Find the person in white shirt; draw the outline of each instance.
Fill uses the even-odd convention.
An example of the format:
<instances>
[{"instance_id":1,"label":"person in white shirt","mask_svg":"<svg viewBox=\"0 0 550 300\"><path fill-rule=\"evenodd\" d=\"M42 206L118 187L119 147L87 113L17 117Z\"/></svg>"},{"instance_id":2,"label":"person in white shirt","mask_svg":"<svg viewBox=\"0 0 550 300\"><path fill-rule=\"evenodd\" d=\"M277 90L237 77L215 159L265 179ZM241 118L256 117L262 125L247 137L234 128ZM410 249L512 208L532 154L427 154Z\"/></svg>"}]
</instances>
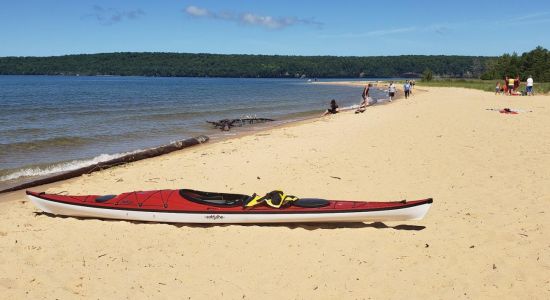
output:
<instances>
[{"instance_id":1,"label":"person in white shirt","mask_svg":"<svg viewBox=\"0 0 550 300\"><path fill-rule=\"evenodd\" d=\"M527 79L526 86L526 91L529 96L533 95L533 80L532 75L529 75L529 78Z\"/></svg>"},{"instance_id":2,"label":"person in white shirt","mask_svg":"<svg viewBox=\"0 0 550 300\"><path fill-rule=\"evenodd\" d=\"M395 96L396 90L396 88L393 82L390 82L389 88L388 89L389 97L389 101L391 102Z\"/></svg>"}]
</instances>

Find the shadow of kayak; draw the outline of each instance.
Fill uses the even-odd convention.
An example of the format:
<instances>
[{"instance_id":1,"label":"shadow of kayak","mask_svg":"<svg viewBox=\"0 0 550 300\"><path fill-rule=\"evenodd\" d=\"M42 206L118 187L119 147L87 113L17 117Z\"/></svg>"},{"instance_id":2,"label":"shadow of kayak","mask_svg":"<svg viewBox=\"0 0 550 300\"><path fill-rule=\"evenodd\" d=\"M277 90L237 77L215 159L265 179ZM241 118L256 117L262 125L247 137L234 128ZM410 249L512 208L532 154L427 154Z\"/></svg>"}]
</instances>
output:
<instances>
[{"instance_id":1,"label":"shadow of kayak","mask_svg":"<svg viewBox=\"0 0 550 300\"><path fill-rule=\"evenodd\" d=\"M35 217L40 216L45 216L53 218L65 219L69 218L81 220L97 220L105 222L125 222L135 224L153 225L160 224L168 225L180 228L186 227L189 228L199 228L222 227L236 226L247 227L286 227L290 229L300 228L312 231L315 230L325 230L349 228L352 229L366 228L385 229L412 231L420 231L426 228L425 226L400 224L395 226L389 226L382 222L365 223L361 222L346 222L308 223L253 223L235 224L213 223L177 223L155 222L136 221L130 220L108 219L103 219L91 217L78 217L57 215L40 211L41 212L34 212Z\"/></svg>"}]
</instances>

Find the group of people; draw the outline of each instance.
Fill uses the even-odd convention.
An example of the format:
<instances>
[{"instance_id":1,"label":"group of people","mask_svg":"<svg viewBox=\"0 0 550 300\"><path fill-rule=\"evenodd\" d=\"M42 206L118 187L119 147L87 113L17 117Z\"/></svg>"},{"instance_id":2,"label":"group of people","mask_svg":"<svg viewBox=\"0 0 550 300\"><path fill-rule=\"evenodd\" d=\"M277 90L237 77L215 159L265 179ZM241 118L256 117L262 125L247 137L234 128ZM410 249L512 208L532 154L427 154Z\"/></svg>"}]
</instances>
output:
<instances>
[{"instance_id":1,"label":"group of people","mask_svg":"<svg viewBox=\"0 0 550 300\"><path fill-rule=\"evenodd\" d=\"M526 88L524 91L520 91L520 86L521 82L518 74L515 78L506 76L503 83L497 82L495 88L495 94L514 95L525 95L529 96L533 95L533 84L534 82L531 74L526 81Z\"/></svg>"},{"instance_id":2,"label":"group of people","mask_svg":"<svg viewBox=\"0 0 550 300\"><path fill-rule=\"evenodd\" d=\"M411 94L412 96L412 91L415 84L415 81L413 80L406 80L406 81L403 87L404 91L405 99L407 99Z\"/></svg>"},{"instance_id":3,"label":"group of people","mask_svg":"<svg viewBox=\"0 0 550 300\"><path fill-rule=\"evenodd\" d=\"M372 88L372 83L368 83L363 90L362 95L362 100L359 105L355 113L363 113L366 109L366 107L370 105L370 100L369 93L371 86ZM403 86L404 93L406 99L412 95L412 91L415 84L415 80L406 80ZM322 116L330 114L335 114L339 112L339 108L337 104L335 99L332 99L330 103L330 107L324 112ZM392 102L396 95L397 89L393 81L390 82L388 89L389 102Z\"/></svg>"},{"instance_id":4,"label":"group of people","mask_svg":"<svg viewBox=\"0 0 550 300\"><path fill-rule=\"evenodd\" d=\"M414 80L406 80L403 86L404 95L406 99L412 95L412 92L415 85L416 84ZM397 90L395 85L393 81L390 81L390 83L388 87L388 93L389 101L392 102L394 97L395 97Z\"/></svg>"}]
</instances>

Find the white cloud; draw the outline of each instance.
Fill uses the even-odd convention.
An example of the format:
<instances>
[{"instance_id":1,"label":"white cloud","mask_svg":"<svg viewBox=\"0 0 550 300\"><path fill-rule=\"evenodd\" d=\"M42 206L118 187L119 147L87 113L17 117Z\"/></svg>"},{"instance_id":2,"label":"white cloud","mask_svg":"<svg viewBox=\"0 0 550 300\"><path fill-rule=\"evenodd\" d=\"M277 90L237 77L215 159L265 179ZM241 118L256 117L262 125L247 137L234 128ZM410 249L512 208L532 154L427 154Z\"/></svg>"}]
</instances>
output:
<instances>
[{"instance_id":1,"label":"white cloud","mask_svg":"<svg viewBox=\"0 0 550 300\"><path fill-rule=\"evenodd\" d=\"M241 16L241 21L246 24L263 26L272 29L277 29L296 24L298 23L297 20L289 18L283 18L277 19L270 16L261 16L249 13L246 13Z\"/></svg>"},{"instance_id":2,"label":"white cloud","mask_svg":"<svg viewBox=\"0 0 550 300\"><path fill-rule=\"evenodd\" d=\"M210 14L208 11L208 10L194 6L188 6L185 10L186 13L192 16L201 17L209 16Z\"/></svg>"},{"instance_id":3,"label":"white cloud","mask_svg":"<svg viewBox=\"0 0 550 300\"><path fill-rule=\"evenodd\" d=\"M376 37L393 35L403 33L408 33L420 30L416 27L404 27L402 28L382 29L365 32L355 33L343 33L341 34L323 35L319 37L324 38L345 38L352 39L370 37Z\"/></svg>"},{"instance_id":4,"label":"white cloud","mask_svg":"<svg viewBox=\"0 0 550 300\"><path fill-rule=\"evenodd\" d=\"M544 21L550 19L548 18L550 14L549 12L538 12L540 13L536 13L520 16L519 16L509 19L508 22L515 22L530 21L528 22L535 21Z\"/></svg>"},{"instance_id":5,"label":"white cloud","mask_svg":"<svg viewBox=\"0 0 550 300\"><path fill-rule=\"evenodd\" d=\"M405 27L403 28L399 28L387 29L371 31L365 33L365 36L382 36L396 34L412 32L418 29L415 27Z\"/></svg>"},{"instance_id":6,"label":"white cloud","mask_svg":"<svg viewBox=\"0 0 550 300\"><path fill-rule=\"evenodd\" d=\"M140 9L121 11L111 8L107 8L97 5L93 5L93 13L83 16L86 18L90 17L95 19L104 25L110 25L126 20L131 20L136 19L146 14Z\"/></svg>"},{"instance_id":7,"label":"white cloud","mask_svg":"<svg viewBox=\"0 0 550 300\"><path fill-rule=\"evenodd\" d=\"M252 13L245 13L237 14L229 12L215 12L195 6L189 6L184 9L185 13L191 16L215 19L255 26L263 27L269 29L280 29L298 24L320 27L324 24L313 20L301 19L294 17L279 17L265 16Z\"/></svg>"}]
</instances>

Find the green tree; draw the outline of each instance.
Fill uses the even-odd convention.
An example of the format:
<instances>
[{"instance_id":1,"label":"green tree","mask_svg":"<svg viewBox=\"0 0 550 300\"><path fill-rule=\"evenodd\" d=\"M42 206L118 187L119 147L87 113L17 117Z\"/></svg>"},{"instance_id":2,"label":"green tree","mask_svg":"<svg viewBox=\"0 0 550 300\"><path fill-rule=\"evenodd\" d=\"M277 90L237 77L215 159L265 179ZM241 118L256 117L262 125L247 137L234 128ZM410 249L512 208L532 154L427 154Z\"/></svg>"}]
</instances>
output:
<instances>
[{"instance_id":1,"label":"green tree","mask_svg":"<svg viewBox=\"0 0 550 300\"><path fill-rule=\"evenodd\" d=\"M433 78L433 74L432 70L428 69L425 69L423 73L422 74L422 80L424 81L428 81L428 82L432 80Z\"/></svg>"}]
</instances>

